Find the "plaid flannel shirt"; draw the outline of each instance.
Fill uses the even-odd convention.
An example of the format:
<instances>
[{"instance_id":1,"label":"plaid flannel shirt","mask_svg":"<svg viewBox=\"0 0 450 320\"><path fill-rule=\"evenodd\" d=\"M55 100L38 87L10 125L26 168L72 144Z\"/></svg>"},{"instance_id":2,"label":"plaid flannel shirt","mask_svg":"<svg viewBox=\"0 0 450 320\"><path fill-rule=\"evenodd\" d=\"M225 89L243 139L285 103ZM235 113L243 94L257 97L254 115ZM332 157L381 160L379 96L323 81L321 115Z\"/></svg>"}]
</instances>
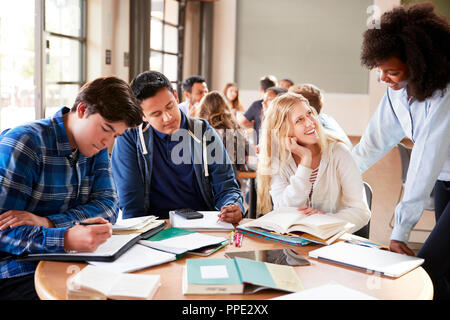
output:
<instances>
[{"instance_id":1,"label":"plaid flannel shirt","mask_svg":"<svg viewBox=\"0 0 450 320\"><path fill-rule=\"evenodd\" d=\"M79 153L72 154L62 116L70 110L64 107L51 118L37 121L5 131L0 136L0 214L10 210L24 210L51 220L56 228L48 228L24 225L0 231L0 253L17 255L24 253L47 253L64 251L64 236L67 229L71 227L73 222L92 217L101 216L113 223L116 221L118 213L117 195L112 178L107 148L92 157L86 157ZM29 262L18 262L10 258L0 260L0 279L20 276L34 272L37 263Z\"/></svg>"}]
</instances>

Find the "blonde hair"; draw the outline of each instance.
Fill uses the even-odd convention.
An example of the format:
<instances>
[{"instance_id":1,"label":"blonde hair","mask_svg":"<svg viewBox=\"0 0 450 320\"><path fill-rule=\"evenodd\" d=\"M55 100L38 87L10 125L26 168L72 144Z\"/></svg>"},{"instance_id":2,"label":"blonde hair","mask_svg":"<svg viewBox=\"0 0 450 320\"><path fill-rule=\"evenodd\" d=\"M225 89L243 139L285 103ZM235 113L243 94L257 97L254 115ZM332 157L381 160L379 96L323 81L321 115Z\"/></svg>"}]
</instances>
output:
<instances>
[{"instance_id":1,"label":"blonde hair","mask_svg":"<svg viewBox=\"0 0 450 320\"><path fill-rule=\"evenodd\" d=\"M197 107L195 116L206 120L210 123L213 128L218 129L238 129L239 126L232 113L230 107L227 103L224 96L217 91L211 91L204 96Z\"/></svg>"},{"instance_id":2,"label":"blonde hair","mask_svg":"<svg viewBox=\"0 0 450 320\"><path fill-rule=\"evenodd\" d=\"M289 118L290 112L300 103L310 107L308 100L301 95L292 92L288 92L276 97L270 104L265 115L260 136L260 158L258 162L257 175L257 212L264 214L272 210L272 204L270 194L271 175L279 173L280 169L286 165L290 156L290 152L287 143L287 139L291 130L291 124ZM318 144L321 154L325 153L330 143L336 141L341 141L324 131L322 126L317 118L317 113L315 109L311 108L319 139Z\"/></svg>"},{"instance_id":3,"label":"blonde hair","mask_svg":"<svg viewBox=\"0 0 450 320\"><path fill-rule=\"evenodd\" d=\"M222 92L226 100L227 101L228 101L232 110L234 109L235 110L239 112L243 112L245 111L244 107L241 102L239 96L239 89L237 85L234 83L230 82L226 84ZM236 98L232 101L229 101L227 97L227 90L231 87L235 87L237 90L237 94Z\"/></svg>"}]
</instances>

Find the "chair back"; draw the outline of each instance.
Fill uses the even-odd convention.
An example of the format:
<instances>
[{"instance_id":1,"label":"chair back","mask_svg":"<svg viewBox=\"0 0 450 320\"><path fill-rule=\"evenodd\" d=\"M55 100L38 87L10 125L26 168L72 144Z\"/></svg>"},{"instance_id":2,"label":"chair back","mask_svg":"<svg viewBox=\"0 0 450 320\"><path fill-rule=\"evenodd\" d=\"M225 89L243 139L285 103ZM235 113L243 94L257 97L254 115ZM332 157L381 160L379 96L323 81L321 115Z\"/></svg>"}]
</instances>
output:
<instances>
[{"instance_id":1,"label":"chair back","mask_svg":"<svg viewBox=\"0 0 450 320\"><path fill-rule=\"evenodd\" d=\"M360 229L358 231L354 232L355 235L369 239L370 229L370 219L369 222L364 226ZM366 194L366 198L369 209L371 209L372 199L372 189L368 183L363 181L365 193Z\"/></svg>"}]
</instances>

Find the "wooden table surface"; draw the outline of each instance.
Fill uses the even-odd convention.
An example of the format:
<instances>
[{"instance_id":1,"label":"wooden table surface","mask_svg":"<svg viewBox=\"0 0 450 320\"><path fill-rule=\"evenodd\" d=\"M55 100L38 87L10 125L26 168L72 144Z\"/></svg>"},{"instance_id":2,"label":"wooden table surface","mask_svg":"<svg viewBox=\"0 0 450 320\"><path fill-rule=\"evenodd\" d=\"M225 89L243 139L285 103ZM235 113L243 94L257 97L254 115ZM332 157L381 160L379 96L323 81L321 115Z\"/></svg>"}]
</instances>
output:
<instances>
[{"instance_id":1,"label":"wooden table surface","mask_svg":"<svg viewBox=\"0 0 450 320\"><path fill-rule=\"evenodd\" d=\"M291 248L311 262L311 266L303 266L295 267L305 289L314 287L328 283L332 281L380 299L433 299L433 288L431 280L423 268L419 267L396 279L356 269L322 261L309 257L308 252L321 246L312 244L302 247L290 246L277 242L249 236L245 236L242 247L236 247L228 245L208 257L222 258L225 252L234 251L261 250ZM256 300L273 298L287 293L274 290L266 290L255 294L245 295L182 295L182 271L186 258L204 258L191 255L186 255L179 260L135 272L142 274L159 274L161 278L161 285L153 299L174 300L195 299L210 300L214 299L229 300L244 300L249 299ZM73 274L85 267L86 263L80 263L45 261L40 261L35 274L35 284L38 295L41 299L58 300L66 300L66 280ZM229 232L209 232L208 233L227 237Z\"/></svg>"}]
</instances>

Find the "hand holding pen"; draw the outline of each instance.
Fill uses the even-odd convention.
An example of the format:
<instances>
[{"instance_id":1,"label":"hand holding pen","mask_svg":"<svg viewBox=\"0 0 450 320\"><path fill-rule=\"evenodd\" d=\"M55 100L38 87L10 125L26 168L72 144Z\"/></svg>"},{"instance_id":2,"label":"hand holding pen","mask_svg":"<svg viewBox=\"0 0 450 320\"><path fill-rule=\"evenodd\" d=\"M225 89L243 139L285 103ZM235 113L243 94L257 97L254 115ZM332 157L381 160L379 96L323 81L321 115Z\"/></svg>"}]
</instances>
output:
<instances>
[{"instance_id":1,"label":"hand holding pen","mask_svg":"<svg viewBox=\"0 0 450 320\"><path fill-rule=\"evenodd\" d=\"M67 229L64 238L64 247L65 251L90 252L94 251L109 238L112 236L112 225L106 220L100 217L85 219L84 221L72 223L73 227Z\"/></svg>"},{"instance_id":2,"label":"hand holding pen","mask_svg":"<svg viewBox=\"0 0 450 320\"><path fill-rule=\"evenodd\" d=\"M218 215L219 220L217 221L223 221L235 224L239 223L243 216L241 209L237 202L241 197L242 199L242 194L239 194L232 203L221 207L220 213Z\"/></svg>"}]
</instances>

